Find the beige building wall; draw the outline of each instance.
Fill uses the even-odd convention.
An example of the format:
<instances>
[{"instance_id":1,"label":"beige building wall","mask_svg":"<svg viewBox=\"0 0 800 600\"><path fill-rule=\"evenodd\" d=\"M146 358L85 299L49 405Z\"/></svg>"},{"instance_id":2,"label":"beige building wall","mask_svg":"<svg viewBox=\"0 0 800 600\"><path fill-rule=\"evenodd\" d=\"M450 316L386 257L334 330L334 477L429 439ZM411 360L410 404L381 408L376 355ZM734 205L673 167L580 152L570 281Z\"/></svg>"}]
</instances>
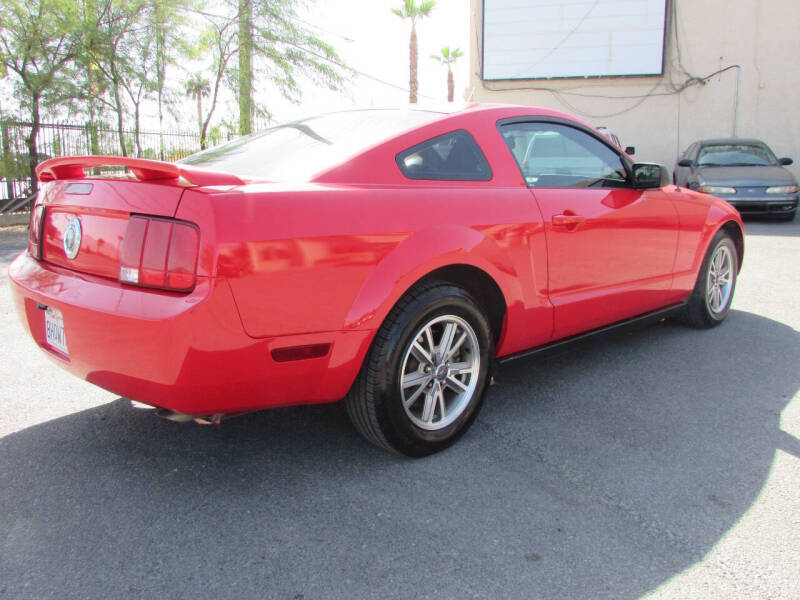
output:
<instances>
[{"instance_id":1,"label":"beige building wall","mask_svg":"<svg viewBox=\"0 0 800 600\"><path fill-rule=\"evenodd\" d=\"M735 132L740 137L757 137L768 143L779 157L789 156L797 162L788 168L800 179L800 80L800 0L669 0L665 54L663 75L654 77L610 77L587 79L504 81L483 81L481 77L482 12L483 0L471 0L471 75L467 95L472 101L536 105L564 111L596 126L605 125L617 133L624 145L636 146L636 159L664 163L671 171L680 152L697 139L730 136ZM691 76L702 78L729 65L741 65L711 77L703 84L695 82L679 92ZM680 46L680 63L676 43L676 31ZM740 76L737 100L737 71Z\"/></svg>"}]
</instances>

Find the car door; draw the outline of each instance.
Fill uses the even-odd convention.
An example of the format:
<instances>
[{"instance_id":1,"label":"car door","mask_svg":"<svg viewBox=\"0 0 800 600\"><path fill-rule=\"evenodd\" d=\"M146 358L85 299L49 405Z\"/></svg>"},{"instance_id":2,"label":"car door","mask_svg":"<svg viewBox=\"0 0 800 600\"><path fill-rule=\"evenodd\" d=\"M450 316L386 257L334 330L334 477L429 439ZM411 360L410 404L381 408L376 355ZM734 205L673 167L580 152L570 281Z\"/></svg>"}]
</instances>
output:
<instances>
[{"instance_id":1,"label":"car door","mask_svg":"<svg viewBox=\"0 0 800 600\"><path fill-rule=\"evenodd\" d=\"M566 122L533 120L500 124L504 139L522 138L527 143L510 145L526 182L542 213L548 247L548 294L554 308L554 339L562 338L645 313L669 304L672 273L678 237L678 214L667 193L660 189L633 189L630 184L629 161L610 145L589 130ZM513 151L514 147L523 147L525 152Z\"/></svg>"}]
</instances>

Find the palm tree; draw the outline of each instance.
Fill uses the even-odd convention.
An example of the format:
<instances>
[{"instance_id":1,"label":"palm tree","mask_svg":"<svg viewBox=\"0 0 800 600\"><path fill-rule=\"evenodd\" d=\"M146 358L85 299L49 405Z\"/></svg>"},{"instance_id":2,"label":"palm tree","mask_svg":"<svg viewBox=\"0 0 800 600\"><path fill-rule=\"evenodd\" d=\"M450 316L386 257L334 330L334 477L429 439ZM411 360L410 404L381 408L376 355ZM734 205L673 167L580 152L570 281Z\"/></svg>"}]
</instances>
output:
<instances>
[{"instance_id":1,"label":"palm tree","mask_svg":"<svg viewBox=\"0 0 800 600\"><path fill-rule=\"evenodd\" d=\"M187 96L195 98L197 103L197 109L199 130L201 138L200 141L201 149L206 149L207 144L203 129L202 97L208 97L210 93L210 85L208 80L204 78L199 74L194 74L185 84Z\"/></svg>"},{"instance_id":2,"label":"palm tree","mask_svg":"<svg viewBox=\"0 0 800 600\"><path fill-rule=\"evenodd\" d=\"M451 51L449 46L445 46L441 48L441 55L433 54L431 58L447 66L447 96L448 102L453 102L454 96L454 82L452 70L452 66L456 61L459 58L463 56L463 52L458 47Z\"/></svg>"},{"instance_id":3,"label":"palm tree","mask_svg":"<svg viewBox=\"0 0 800 600\"><path fill-rule=\"evenodd\" d=\"M429 16L435 5L435 0L422 0L418 6L415 0L405 0L402 9L392 8L392 12L404 20L408 18L411 22L411 30L409 46L410 71L409 88L409 103L417 103L418 80L417 71L418 52L417 47L416 22L420 19Z\"/></svg>"}]
</instances>

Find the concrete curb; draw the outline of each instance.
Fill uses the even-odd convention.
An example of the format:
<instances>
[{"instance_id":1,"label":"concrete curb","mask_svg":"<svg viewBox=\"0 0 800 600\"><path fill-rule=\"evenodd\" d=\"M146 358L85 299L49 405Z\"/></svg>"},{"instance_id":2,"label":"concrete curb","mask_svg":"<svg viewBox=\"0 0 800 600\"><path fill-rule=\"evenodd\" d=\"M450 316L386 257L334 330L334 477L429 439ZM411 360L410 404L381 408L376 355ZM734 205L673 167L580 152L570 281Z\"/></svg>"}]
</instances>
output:
<instances>
[{"instance_id":1,"label":"concrete curb","mask_svg":"<svg viewBox=\"0 0 800 600\"><path fill-rule=\"evenodd\" d=\"M16 213L0 214L0 227L6 226L19 225L27 225L30 220L30 212L25 212L23 213Z\"/></svg>"}]
</instances>

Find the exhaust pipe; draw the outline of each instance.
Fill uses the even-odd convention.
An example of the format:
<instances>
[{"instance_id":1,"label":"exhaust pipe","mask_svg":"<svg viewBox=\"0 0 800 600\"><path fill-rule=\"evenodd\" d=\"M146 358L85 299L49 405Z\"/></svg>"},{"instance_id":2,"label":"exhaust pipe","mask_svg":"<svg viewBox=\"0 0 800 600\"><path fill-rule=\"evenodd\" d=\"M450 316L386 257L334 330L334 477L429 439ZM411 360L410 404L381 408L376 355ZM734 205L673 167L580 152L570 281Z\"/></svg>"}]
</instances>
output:
<instances>
[{"instance_id":1,"label":"exhaust pipe","mask_svg":"<svg viewBox=\"0 0 800 600\"><path fill-rule=\"evenodd\" d=\"M219 425L225 414L220 413L209 415L196 416L169 410L162 408L156 408L155 411L156 416L160 417L173 422L180 423L188 423L193 421L200 425Z\"/></svg>"}]
</instances>

